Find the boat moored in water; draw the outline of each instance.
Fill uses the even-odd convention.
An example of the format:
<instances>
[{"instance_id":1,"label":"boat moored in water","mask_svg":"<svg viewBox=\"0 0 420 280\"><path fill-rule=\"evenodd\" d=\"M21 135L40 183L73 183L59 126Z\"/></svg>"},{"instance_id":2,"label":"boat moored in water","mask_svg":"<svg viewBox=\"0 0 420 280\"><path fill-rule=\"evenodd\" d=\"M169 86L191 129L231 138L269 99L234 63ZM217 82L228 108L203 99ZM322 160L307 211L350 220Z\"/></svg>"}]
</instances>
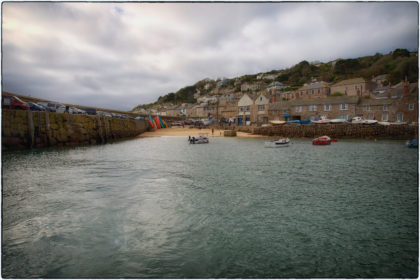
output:
<instances>
[{"instance_id":1,"label":"boat moored in water","mask_svg":"<svg viewBox=\"0 0 420 280\"><path fill-rule=\"evenodd\" d=\"M330 137L328 136L323 136L313 139L312 144L315 145L330 145L332 141Z\"/></svg>"},{"instance_id":2,"label":"boat moored in water","mask_svg":"<svg viewBox=\"0 0 420 280\"><path fill-rule=\"evenodd\" d=\"M411 140L406 142L406 147L411 148L418 148L418 139L413 139Z\"/></svg>"},{"instance_id":3,"label":"boat moored in water","mask_svg":"<svg viewBox=\"0 0 420 280\"><path fill-rule=\"evenodd\" d=\"M290 140L289 138L284 138L277 140L273 141L265 142L265 147L276 148L281 147L285 147L289 146Z\"/></svg>"},{"instance_id":4,"label":"boat moored in water","mask_svg":"<svg viewBox=\"0 0 420 280\"><path fill-rule=\"evenodd\" d=\"M200 133L198 137L192 136L194 137L189 137L189 139L188 140L190 144L204 144L209 143L208 133Z\"/></svg>"}]
</instances>

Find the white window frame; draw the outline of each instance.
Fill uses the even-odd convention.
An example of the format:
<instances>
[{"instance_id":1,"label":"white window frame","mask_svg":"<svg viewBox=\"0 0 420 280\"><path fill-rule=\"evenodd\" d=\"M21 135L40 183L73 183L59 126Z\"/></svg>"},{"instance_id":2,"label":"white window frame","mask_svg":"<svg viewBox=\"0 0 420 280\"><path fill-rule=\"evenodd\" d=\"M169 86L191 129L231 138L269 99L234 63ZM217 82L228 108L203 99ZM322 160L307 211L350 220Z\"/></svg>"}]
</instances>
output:
<instances>
[{"instance_id":1,"label":"white window frame","mask_svg":"<svg viewBox=\"0 0 420 280\"><path fill-rule=\"evenodd\" d=\"M302 112L302 106L296 106L295 111L298 112Z\"/></svg>"},{"instance_id":2,"label":"white window frame","mask_svg":"<svg viewBox=\"0 0 420 280\"><path fill-rule=\"evenodd\" d=\"M246 106L246 112L250 112L250 106Z\"/></svg>"},{"instance_id":3,"label":"white window frame","mask_svg":"<svg viewBox=\"0 0 420 280\"><path fill-rule=\"evenodd\" d=\"M324 107L324 111L331 111L332 105L330 104L325 104Z\"/></svg>"},{"instance_id":4,"label":"white window frame","mask_svg":"<svg viewBox=\"0 0 420 280\"><path fill-rule=\"evenodd\" d=\"M409 108L407 108L411 111L414 110L414 104L409 104Z\"/></svg>"},{"instance_id":5,"label":"white window frame","mask_svg":"<svg viewBox=\"0 0 420 280\"><path fill-rule=\"evenodd\" d=\"M397 116L397 122L403 122L403 113L398 113Z\"/></svg>"},{"instance_id":6,"label":"white window frame","mask_svg":"<svg viewBox=\"0 0 420 280\"><path fill-rule=\"evenodd\" d=\"M327 119L327 115L323 114L325 115L321 115L320 118L323 119Z\"/></svg>"},{"instance_id":7,"label":"white window frame","mask_svg":"<svg viewBox=\"0 0 420 280\"><path fill-rule=\"evenodd\" d=\"M348 104L346 103L342 103L344 104L340 104L340 110L348 110Z\"/></svg>"},{"instance_id":8,"label":"white window frame","mask_svg":"<svg viewBox=\"0 0 420 280\"><path fill-rule=\"evenodd\" d=\"M371 109L370 105L366 105L365 107L365 111L371 111Z\"/></svg>"},{"instance_id":9,"label":"white window frame","mask_svg":"<svg viewBox=\"0 0 420 280\"><path fill-rule=\"evenodd\" d=\"M265 111L265 105L258 105L258 110L259 112L264 111Z\"/></svg>"},{"instance_id":10,"label":"white window frame","mask_svg":"<svg viewBox=\"0 0 420 280\"><path fill-rule=\"evenodd\" d=\"M383 111L388 111L388 105L383 105Z\"/></svg>"},{"instance_id":11,"label":"white window frame","mask_svg":"<svg viewBox=\"0 0 420 280\"><path fill-rule=\"evenodd\" d=\"M373 113L369 113L368 116L368 120L374 120L375 117Z\"/></svg>"},{"instance_id":12,"label":"white window frame","mask_svg":"<svg viewBox=\"0 0 420 280\"><path fill-rule=\"evenodd\" d=\"M381 119L383 121L388 121L388 113L383 113Z\"/></svg>"},{"instance_id":13,"label":"white window frame","mask_svg":"<svg viewBox=\"0 0 420 280\"><path fill-rule=\"evenodd\" d=\"M316 112L317 110L317 105L309 105L308 108L309 106L309 111L312 112Z\"/></svg>"}]
</instances>

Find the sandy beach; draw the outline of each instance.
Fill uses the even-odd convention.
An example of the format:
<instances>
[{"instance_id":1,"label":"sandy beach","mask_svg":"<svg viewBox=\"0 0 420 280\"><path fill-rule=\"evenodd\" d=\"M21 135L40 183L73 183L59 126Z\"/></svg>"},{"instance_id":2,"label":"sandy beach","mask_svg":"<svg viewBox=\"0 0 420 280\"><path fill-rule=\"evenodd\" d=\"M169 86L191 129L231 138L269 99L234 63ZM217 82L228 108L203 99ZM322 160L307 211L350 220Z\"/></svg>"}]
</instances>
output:
<instances>
[{"instance_id":1,"label":"sandy beach","mask_svg":"<svg viewBox=\"0 0 420 280\"><path fill-rule=\"evenodd\" d=\"M201 133L208 133L209 137L223 137L223 130L215 129L213 135L211 128L197 129L198 128L188 127L183 128L181 127L172 127L168 128L164 128L153 131L143 133L137 137L150 137L173 136L186 136L184 137L193 136L197 136ZM260 135L254 135L249 133L241 132L237 132L237 137L257 138L264 137Z\"/></svg>"}]
</instances>

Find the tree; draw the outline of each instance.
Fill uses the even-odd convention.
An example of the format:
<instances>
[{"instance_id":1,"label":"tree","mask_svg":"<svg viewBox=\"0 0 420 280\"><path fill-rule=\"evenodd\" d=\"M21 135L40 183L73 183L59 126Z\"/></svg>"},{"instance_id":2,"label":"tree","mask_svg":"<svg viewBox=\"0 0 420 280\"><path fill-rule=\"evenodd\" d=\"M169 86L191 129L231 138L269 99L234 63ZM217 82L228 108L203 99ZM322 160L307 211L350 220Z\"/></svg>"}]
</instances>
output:
<instances>
[{"instance_id":1,"label":"tree","mask_svg":"<svg viewBox=\"0 0 420 280\"><path fill-rule=\"evenodd\" d=\"M395 49L392 53L393 58L402 57L409 57L410 55L409 51L406 49L402 49L396 48L398 49Z\"/></svg>"}]
</instances>

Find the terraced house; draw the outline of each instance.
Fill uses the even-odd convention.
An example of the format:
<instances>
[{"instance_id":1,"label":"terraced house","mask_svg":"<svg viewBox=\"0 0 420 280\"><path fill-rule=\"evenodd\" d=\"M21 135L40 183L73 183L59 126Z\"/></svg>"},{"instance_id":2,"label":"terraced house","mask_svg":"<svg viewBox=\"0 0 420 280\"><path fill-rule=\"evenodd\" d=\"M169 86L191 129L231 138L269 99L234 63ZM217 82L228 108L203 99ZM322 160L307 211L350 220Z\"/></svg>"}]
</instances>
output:
<instances>
[{"instance_id":1,"label":"terraced house","mask_svg":"<svg viewBox=\"0 0 420 280\"><path fill-rule=\"evenodd\" d=\"M320 82L310 83L312 84L305 85L297 90L295 96L296 99L303 98L323 98L327 97L330 93L330 88L328 83L321 81Z\"/></svg>"},{"instance_id":2,"label":"terraced house","mask_svg":"<svg viewBox=\"0 0 420 280\"><path fill-rule=\"evenodd\" d=\"M337 118L344 119L349 119L355 115L356 109L359 99L357 96L329 96L331 97L308 99L296 99L289 102L290 110L289 112L291 120L313 120L319 118L324 118L333 119Z\"/></svg>"},{"instance_id":3,"label":"terraced house","mask_svg":"<svg viewBox=\"0 0 420 280\"><path fill-rule=\"evenodd\" d=\"M365 79L361 78L353 78L355 79L350 79L341 81L331 86L331 91L330 89L331 94L335 94L338 93L342 94L346 96L369 96L372 91L376 88L376 82L370 81L366 81Z\"/></svg>"}]
</instances>

